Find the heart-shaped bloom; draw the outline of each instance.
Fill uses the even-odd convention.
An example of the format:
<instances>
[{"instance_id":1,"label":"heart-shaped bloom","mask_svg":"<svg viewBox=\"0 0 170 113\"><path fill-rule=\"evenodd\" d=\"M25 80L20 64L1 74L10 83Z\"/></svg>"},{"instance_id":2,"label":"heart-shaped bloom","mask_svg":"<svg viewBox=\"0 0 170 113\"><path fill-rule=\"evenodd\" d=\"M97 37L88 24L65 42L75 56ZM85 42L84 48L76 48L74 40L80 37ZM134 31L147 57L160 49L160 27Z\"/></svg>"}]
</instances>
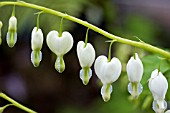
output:
<instances>
[{"instance_id":1,"label":"heart-shaped bloom","mask_svg":"<svg viewBox=\"0 0 170 113\"><path fill-rule=\"evenodd\" d=\"M37 27L34 27L33 32L32 30L31 41L31 46L32 50L41 50L43 43L43 34L41 29L37 29Z\"/></svg>"},{"instance_id":2,"label":"heart-shaped bloom","mask_svg":"<svg viewBox=\"0 0 170 113\"><path fill-rule=\"evenodd\" d=\"M37 27L34 27L33 32L32 30L31 41L31 47L33 51L32 50L31 57L31 62L33 63L34 67L38 67L40 62L42 59L42 55L41 50L43 43L43 34L41 29L37 29Z\"/></svg>"},{"instance_id":3,"label":"heart-shaped bloom","mask_svg":"<svg viewBox=\"0 0 170 113\"><path fill-rule=\"evenodd\" d=\"M58 56L61 56L67 53L72 48L73 44L73 38L72 36L69 32L65 31L63 32L61 37L59 37L59 33L56 31L50 31L47 36L47 39L46 39L48 47L50 48L50 50Z\"/></svg>"},{"instance_id":4,"label":"heart-shaped bloom","mask_svg":"<svg viewBox=\"0 0 170 113\"><path fill-rule=\"evenodd\" d=\"M165 99L164 101L166 93L168 89L168 84L167 80L162 73L157 70L159 69L157 69L155 70L151 73L151 77L149 81L149 88L152 93L153 97L154 97L153 108L156 112L160 111L164 111L166 109L167 105Z\"/></svg>"},{"instance_id":5,"label":"heart-shaped bloom","mask_svg":"<svg viewBox=\"0 0 170 113\"><path fill-rule=\"evenodd\" d=\"M110 100L110 95L112 91L112 87L111 83L115 82L119 77L121 73L122 65L121 67L121 62L115 57L110 60L112 61L108 61L107 57L102 55L98 57L95 61L94 67L96 74L103 84L102 88L101 89L101 93L102 97L105 102L109 100Z\"/></svg>"},{"instance_id":6,"label":"heart-shaped bloom","mask_svg":"<svg viewBox=\"0 0 170 113\"><path fill-rule=\"evenodd\" d=\"M64 55L72 48L73 44L73 39L72 35L68 32L66 31L62 33L61 37L59 37L59 33L58 32L53 30L54 31L51 31L48 33L46 41L47 41L47 44L50 50L57 55L57 58L55 64L55 69L60 73L62 73L65 69L65 64L63 58Z\"/></svg>"},{"instance_id":7,"label":"heart-shaped bloom","mask_svg":"<svg viewBox=\"0 0 170 113\"><path fill-rule=\"evenodd\" d=\"M9 25L6 40L7 38L7 43L9 47L13 47L15 44L17 40L17 20L15 16L11 16L9 20Z\"/></svg>"},{"instance_id":8,"label":"heart-shaped bloom","mask_svg":"<svg viewBox=\"0 0 170 113\"><path fill-rule=\"evenodd\" d=\"M143 73L143 65L140 59L139 58L137 53L135 53L135 58L134 56L130 58L130 59L127 64L126 70L127 70L128 77L130 82L135 82L139 83L141 81Z\"/></svg>"},{"instance_id":9,"label":"heart-shaped bloom","mask_svg":"<svg viewBox=\"0 0 170 113\"><path fill-rule=\"evenodd\" d=\"M102 56L97 57L97 59L95 61L94 67L96 74L103 84L108 84L112 83L118 79L121 73L122 65L121 67L121 62L116 57L112 58L110 62L108 62L108 60L106 56L100 55Z\"/></svg>"},{"instance_id":10,"label":"heart-shaped bloom","mask_svg":"<svg viewBox=\"0 0 170 113\"><path fill-rule=\"evenodd\" d=\"M90 77L91 79L92 73L92 72L90 68L92 65L95 59L95 51L93 47L90 43L87 43L86 47L85 44L83 41L79 41L77 45L77 53L80 64L82 68L80 71L80 78L83 82L84 85L87 85L89 81Z\"/></svg>"},{"instance_id":11,"label":"heart-shaped bloom","mask_svg":"<svg viewBox=\"0 0 170 113\"><path fill-rule=\"evenodd\" d=\"M83 41L79 41L77 45L77 53L80 64L82 68L85 67L91 67L95 59L95 51L93 47L90 43L87 43L86 47L85 48L85 43Z\"/></svg>"}]
</instances>

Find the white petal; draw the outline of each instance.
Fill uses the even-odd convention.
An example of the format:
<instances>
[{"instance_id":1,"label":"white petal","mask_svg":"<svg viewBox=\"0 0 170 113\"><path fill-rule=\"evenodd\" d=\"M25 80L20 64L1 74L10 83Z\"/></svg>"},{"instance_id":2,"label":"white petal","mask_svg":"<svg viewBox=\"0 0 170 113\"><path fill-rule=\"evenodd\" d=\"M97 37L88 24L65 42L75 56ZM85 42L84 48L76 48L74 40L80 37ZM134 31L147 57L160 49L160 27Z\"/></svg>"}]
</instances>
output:
<instances>
[{"instance_id":1,"label":"white petal","mask_svg":"<svg viewBox=\"0 0 170 113\"><path fill-rule=\"evenodd\" d=\"M9 20L9 29L12 30L16 30L17 24L17 20L15 16L11 16Z\"/></svg>"},{"instance_id":2,"label":"white petal","mask_svg":"<svg viewBox=\"0 0 170 113\"><path fill-rule=\"evenodd\" d=\"M58 56L64 55L65 54L72 48L73 44L73 39L72 35L68 32L64 31L66 32L63 32L61 37L58 36L58 32L56 31L50 31L47 36L47 44L51 51L53 52Z\"/></svg>"},{"instance_id":3,"label":"white petal","mask_svg":"<svg viewBox=\"0 0 170 113\"><path fill-rule=\"evenodd\" d=\"M135 57L131 57L127 64L126 70L127 70L128 77L130 82L138 82L139 83L141 81L143 73L143 65L140 59L139 58L137 52L135 55L136 59L133 58Z\"/></svg>"},{"instance_id":4,"label":"white petal","mask_svg":"<svg viewBox=\"0 0 170 113\"><path fill-rule=\"evenodd\" d=\"M169 110L164 113L170 113L170 110Z\"/></svg>"},{"instance_id":5,"label":"white petal","mask_svg":"<svg viewBox=\"0 0 170 113\"><path fill-rule=\"evenodd\" d=\"M84 47L85 43L83 41L79 41L77 45L77 53L78 57L81 67L91 67L95 59L95 51L93 47L90 43L87 43L86 47Z\"/></svg>"},{"instance_id":6,"label":"white petal","mask_svg":"<svg viewBox=\"0 0 170 113\"><path fill-rule=\"evenodd\" d=\"M109 63L106 57L104 56L99 56L96 60L94 65L95 67L95 71L98 77L102 82L104 84L106 84L111 83L115 81L119 78L121 71L121 67L122 69L120 61L116 58L112 58L112 59Z\"/></svg>"},{"instance_id":7,"label":"white petal","mask_svg":"<svg viewBox=\"0 0 170 113\"><path fill-rule=\"evenodd\" d=\"M155 73L159 71L155 70L154 70L151 75L151 79L149 81L149 88L151 91L153 95L155 100L162 99L164 99L168 88L168 83L166 79L161 72L157 73Z\"/></svg>"},{"instance_id":8,"label":"white petal","mask_svg":"<svg viewBox=\"0 0 170 113\"><path fill-rule=\"evenodd\" d=\"M32 32L31 39L31 46L32 50L36 50L36 49L40 50L42 48L43 40L43 34L41 28L40 30L39 28L37 32L37 26L36 28L35 26Z\"/></svg>"}]
</instances>

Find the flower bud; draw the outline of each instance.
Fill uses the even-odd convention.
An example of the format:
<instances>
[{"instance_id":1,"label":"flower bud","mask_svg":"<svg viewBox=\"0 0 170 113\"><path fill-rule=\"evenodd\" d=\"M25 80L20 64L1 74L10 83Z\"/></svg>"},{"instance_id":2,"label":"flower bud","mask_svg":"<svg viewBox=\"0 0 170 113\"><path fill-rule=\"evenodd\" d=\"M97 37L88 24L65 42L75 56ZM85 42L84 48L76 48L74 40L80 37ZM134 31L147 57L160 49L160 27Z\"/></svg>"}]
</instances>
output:
<instances>
[{"instance_id":1,"label":"flower bud","mask_svg":"<svg viewBox=\"0 0 170 113\"><path fill-rule=\"evenodd\" d=\"M143 73L143 65L140 59L139 58L137 53L135 53L135 57L131 57L127 64L126 70L127 70L128 77L130 82L135 82L139 83L141 81Z\"/></svg>"},{"instance_id":2,"label":"flower bud","mask_svg":"<svg viewBox=\"0 0 170 113\"><path fill-rule=\"evenodd\" d=\"M97 58L95 61L94 67L96 74L103 84L103 86L101 90L101 94L103 99L105 102L109 100L110 99L111 91L112 93L112 88L111 83L115 82L119 77L121 73L121 67L122 69L121 62L120 63L119 59L115 58L115 57L110 60L112 61L108 62L108 61L107 57L106 57L102 55L98 57Z\"/></svg>"},{"instance_id":3,"label":"flower bud","mask_svg":"<svg viewBox=\"0 0 170 113\"><path fill-rule=\"evenodd\" d=\"M62 72L63 72L65 68L64 59L63 61L63 56L72 48L73 44L73 39L72 35L68 32L64 31L66 32L63 32L61 37L59 37L59 33L56 31L50 31L47 36L47 40L46 38L47 44L48 46L51 51L57 55L57 59L55 65L56 70L61 73Z\"/></svg>"},{"instance_id":4,"label":"flower bud","mask_svg":"<svg viewBox=\"0 0 170 113\"><path fill-rule=\"evenodd\" d=\"M31 46L32 50L36 50L37 51L41 50L43 43L43 34L41 29L37 29L37 27L34 27L33 32L32 30L31 41Z\"/></svg>"},{"instance_id":5,"label":"flower bud","mask_svg":"<svg viewBox=\"0 0 170 113\"><path fill-rule=\"evenodd\" d=\"M127 64L126 70L127 70L128 77L130 82L128 85L128 90L130 94L131 94L133 98L137 98L141 93L143 91L143 87L140 83L141 79L142 79L143 71L143 65L140 59L139 58L137 53L135 53L135 56L131 57Z\"/></svg>"},{"instance_id":6,"label":"flower bud","mask_svg":"<svg viewBox=\"0 0 170 113\"><path fill-rule=\"evenodd\" d=\"M17 20L15 16L11 16L9 20L9 25L7 35L6 37L7 43L9 47L13 47L15 44L17 40Z\"/></svg>"},{"instance_id":7,"label":"flower bud","mask_svg":"<svg viewBox=\"0 0 170 113\"><path fill-rule=\"evenodd\" d=\"M87 43L86 47L85 48L85 43L83 41L79 41L77 45L77 54L80 64L82 68L85 67L91 67L95 59L95 51L93 47L90 43Z\"/></svg>"},{"instance_id":8,"label":"flower bud","mask_svg":"<svg viewBox=\"0 0 170 113\"><path fill-rule=\"evenodd\" d=\"M77 54L80 64L82 68L80 71L80 77L83 82L84 85L87 85L89 81L90 77L91 79L92 73L92 72L90 68L92 65L95 59L95 51L93 47L90 43L87 43L86 47L85 44L83 41L79 41L77 45Z\"/></svg>"},{"instance_id":9,"label":"flower bud","mask_svg":"<svg viewBox=\"0 0 170 113\"><path fill-rule=\"evenodd\" d=\"M149 88L152 93L152 94L154 98L153 104L153 108L155 111L156 112L164 112L165 108L166 110L167 104L165 100L164 101L165 97L168 87L168 83L166 79L162 73L157 70L159 69L157 69L155 70L151 73L151 77L149 81Z\"/></svg>"},{"instance_id":10,"label":"flower bud","mask_svg":"<svg viewBox=\"0 0 170 113\"><path fill-rule=\"evenodd\" d=\"M156 100L161 99L165 99L165 97L168 87L168 83L166 79L162 73L157 71L159 70L157 69L153 71L151 75L151 77L149 81L149 88L153 95L155 101Z\"/></svg>"}]
</instances>

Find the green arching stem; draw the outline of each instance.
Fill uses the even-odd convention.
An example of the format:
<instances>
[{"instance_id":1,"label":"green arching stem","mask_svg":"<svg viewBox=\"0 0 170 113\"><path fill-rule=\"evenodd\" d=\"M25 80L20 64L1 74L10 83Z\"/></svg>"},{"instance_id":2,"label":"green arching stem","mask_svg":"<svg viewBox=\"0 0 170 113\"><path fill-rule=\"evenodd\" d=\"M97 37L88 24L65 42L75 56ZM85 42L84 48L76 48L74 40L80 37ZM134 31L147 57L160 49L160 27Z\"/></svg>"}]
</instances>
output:
<instances>
[{"instance_id":1,"label":"green arching stem","mask_svg":"<svg viewBox=\"0 0 170 113\"><path fill-rule=\"evenodd\" d=\"M28 3L21 1L16 2L12 2L8 1L10 2L0 2L0 7L7 5L16 5L24 7L27 7L43 11L47 13L62 17L69 20L80 24L87 27L92 30L101 34L106 37L110 39L117 40L117 42L118 42L134 46L154 53L160 54L166 58L169 58L170 60L170 53L164 50L151 45L140 41L141 42L133 41L128 39L122 38L120 37L107 32L108 31L105 31L87 22L77 18L64 13L62 13L58 11L53 10L48 8L37 5L31 4L32 3Z\"/></svg>"},{"instance_id":2,"label":"green arching stem","mask_svg":"<svg viewBox=\"0 0 170 113\"><path fill-rule=\"evenodd\" d=\"M14 106L19 108L29 113L38 113L24 106L12 99L6 95L4 93L0 92L0 97L12 103L13 105Z\"/></svg>"},{"instance_id":3,"label":"green arching stem","mask_svg":"<svg viewBox=\"0 0 170 113\"><path fill-rule=\"evenodd\" d=\"M60 23L59 36L60 38L62 35L62 28L63 22L63 18L62 16Z\"/></svg>"},{"instance_id":4,"label":"green arching stem","mask_svg":"<svg viewBox=\"0 0 170 113\"><path fill-rule=\"evenodd\" d=\"M85 40L85 43L84 48L85 48L88 42L88 34L89 28L87 28Z\"/></svg>"},{"instance_id":5,"label":"green arching stem","mask_svg":"<svg viewBox=\"0 0 170 113\"><path fill-rule=\"evenodd\" d=\"M112 61L111 60L111 52L112 44L117 40L113 40L110 44L109 48L108 57L108 62Z\"/></svg>"}]
</instances>

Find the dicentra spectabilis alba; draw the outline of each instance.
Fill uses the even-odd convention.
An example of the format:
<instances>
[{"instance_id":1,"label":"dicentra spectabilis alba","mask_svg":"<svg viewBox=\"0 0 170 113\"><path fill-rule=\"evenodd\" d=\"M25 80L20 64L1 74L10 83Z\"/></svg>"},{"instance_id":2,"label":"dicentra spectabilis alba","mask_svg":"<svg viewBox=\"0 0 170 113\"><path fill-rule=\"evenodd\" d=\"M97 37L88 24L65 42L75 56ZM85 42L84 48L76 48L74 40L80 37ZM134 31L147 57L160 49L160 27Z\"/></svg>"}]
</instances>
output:
<instances>
[{"instance_id":1,"label":"dicentra spectabilis alba","mask_svg":"<svg viewBox=\"0 0 170 113\"><path fill-rule=\"evenodd\" d=\"M70 51L73 45L73 38L71 34L69 32L65 31L62 33L61 37L59 37L59 33L58 32L53 30L54 31L51 31L48 33L46 41L47 41L47 44L50 50L57 55L57 58L55 64L55 69L60 73L62 73L65 69L65 64L63 58L64 55L69 51Z\"/></svg>"},{"instance_id":2,"label":"dicentra spectabilis alba","mask_svg":"<svg viewBox=\"0 0 170 113\"><path fill-rule=\"evenodd\" d=\"M15 44L17 40L17 20L15 16L11 16L9 20L9 25L7 34L6 39L7 43L9 47L13 47Z\"/></svg>"},{"instance_id":3,"label":"dicentra spectabilis alba","mask_svg":"<svg viewBox=\"0 0 170 113\"><path fill-rule=\"evenodd\" d=\"M140 59L141 58L139 58L137 53L135 53L135 55L131 57L127 64L126 69L128 77L128 78L130 82L128 85L128 89L129 93L133 96L131 97L137 98L141 93L143 89L143 87L140 82L142 78L143 72L143 65Z\"/></svg>"},{"instance_id":4,"label":"dicentra spectabilis alba","mask_svg":"<svg viewBox=\"0 0 170 113\"><path fill-rule=\"evenodd\" d=\"M0 20L0 46L2 42L2 36L1 31L3 24Z\"/></svg>"},{"instance_id":5,"label":"dicentra spectabilis alba","mask_svg":"<svg viewBox=\"0 0 170 113\"><path fill-rule=\"evenodd\" d=\"M31 57L31 61L35 67L38 67L40 62L42 59L42 55L41 50L43 43L43 34L41 29L36 27L34 27L33 31L32 29L31 40L31 46L32 50Z\"/></svg>"},{"instance_id":6,"label":"dicentra spectabilis alba","mask_svg":"<svg viewBox=\"0 0 170 113\"><path fill-rule=\"evenodd\" d=\"M167 104L165 100L164 101L168 88L168 84L167 80L162 73L157 70L159 69L154 70L151 74L151 77L149 81L149 88L152 93L154 99L153 104L153 110L157 113L164 113L164 111L167 107Z\"/></svg>"},{"instance_id":7,"label":"dicentra spectabilis alba","mask_svg":"<svg viewBox=\"0 0 170 113\"><path fill-rule=\"evenodd\" d=\"M80 78L83 82L84 85L87 85L89 81L90 77L91 79L92 74L92 70L90 68L92 65L95 59L95 51L93 47L90 43L87 43L86 47L85 44L83 41L79 41L77 45L77 54L79 61L80 64L82 68L80 71Z\"/></svg>"},{"instance_id":8,"label":"dicentra spectabilis alba","mask_svg":"<svg viewBox=\"0 0 170 113\"><path fill-rule=\"evenodd\" d=\"M118 58L115 57L110 60L112 61L108 61L107 57L102 55L98 57L97 58L95 61L94 66L95 72L98 77L101 81L103 85L101 89L101 94L104 101L106 101L110 100L110 95L112 91L112 86L111 84L116 81L119 77L121 73L121 69L122 69L121 63Z\"/></svg>"}]
</instances>

